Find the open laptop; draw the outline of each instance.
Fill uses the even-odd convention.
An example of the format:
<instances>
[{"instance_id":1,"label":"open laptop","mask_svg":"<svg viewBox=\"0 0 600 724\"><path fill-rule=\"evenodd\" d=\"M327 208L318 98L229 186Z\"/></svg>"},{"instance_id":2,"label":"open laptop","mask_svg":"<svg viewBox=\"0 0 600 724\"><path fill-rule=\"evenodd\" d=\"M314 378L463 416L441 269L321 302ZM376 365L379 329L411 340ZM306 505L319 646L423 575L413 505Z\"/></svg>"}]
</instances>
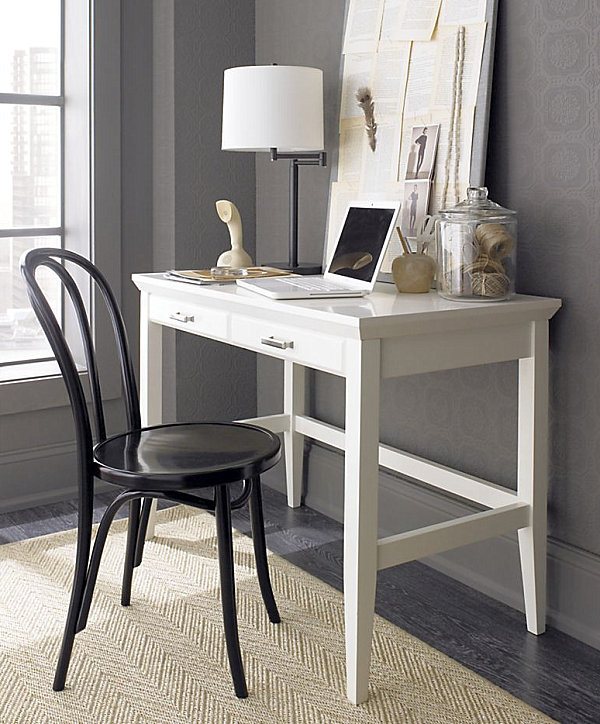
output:
<instances>
[{"instance_id":1,"label":"open laptop","mask_svg":"<svg viewBox=\"0 0 600 724\"><path fill-rule=\"evenodd\" d=\"M273 278L239 279L237 285L274 299L295 299L364 296L373 290L389 241L395 229L400 206L400 201L368 201L349 203L337 240L336 246L324 274L320 276L300 276Z\"/></svg>"}]
</instances>

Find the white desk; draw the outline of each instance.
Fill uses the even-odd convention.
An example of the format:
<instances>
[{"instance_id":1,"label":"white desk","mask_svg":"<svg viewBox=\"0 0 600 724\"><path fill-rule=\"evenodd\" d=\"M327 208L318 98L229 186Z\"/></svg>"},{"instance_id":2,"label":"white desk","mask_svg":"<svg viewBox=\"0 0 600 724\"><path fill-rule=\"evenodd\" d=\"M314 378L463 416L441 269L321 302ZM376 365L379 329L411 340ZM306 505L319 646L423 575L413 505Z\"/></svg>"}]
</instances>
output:
<instances>
[{"instance_id":1,"label":"white desk","mask_svg":"<svg viewBox=\"0 0 600 724\"><path fill-rule=\"evenodd\" d=\"M396 295L392 286L379 284L376 292L364 299L273 301L231 285L199 287L167 280L158 273L132 276L141 293L141 390L142 422L147 425L161 423L161 329L166 326L282 359L285 363L283 412L252 421L284 435L288 504L294 508L301 504L303 435L345 450L344 583L348 699L357 704L367 698L377 570L518 530L527 626L536 635L545 631L548 357L548 321L560 307L560 300L523 296L501 303L452 303L435 295ZM379 437L380 379L499 362L519 359L518 488L516 492L380 444ZM378 465L483 505L487 510L466 517L377 540ZM305 367L336 374L346 379L345 431L309 417L304 408Z\"/></svg>"}]
</instances>

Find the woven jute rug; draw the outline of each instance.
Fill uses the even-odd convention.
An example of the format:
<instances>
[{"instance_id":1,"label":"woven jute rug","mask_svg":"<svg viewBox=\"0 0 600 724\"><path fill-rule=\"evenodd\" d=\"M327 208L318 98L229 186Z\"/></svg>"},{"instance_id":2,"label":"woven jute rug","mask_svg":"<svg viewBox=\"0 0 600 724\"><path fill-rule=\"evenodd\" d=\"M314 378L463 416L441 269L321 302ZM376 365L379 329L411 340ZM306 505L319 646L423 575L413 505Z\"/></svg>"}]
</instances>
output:
<instances>
[{"instance_id":1,"label":"woven jute rug","mask_svg":"<svg viewBox=\"0 0 600 724\"><path fill-rule=\"evenodd\" d=\"M374 722L423 722L444 724L546 722L550 719L386 621L376 617L369 702L354 708L344 696L345 677L342 594L275 555L269 555L273 584L283 621L278 627L269 623L257 584L251 540L238 534L235 539L235 561L241 641L250 697L240 702L233 693L222 632L214 519L208 514L179 506L160 512L156 538L146 544L143 566L135 571L132 606L124 609L118 604L125 543L126 521L115 522L106 548L88 628L77 636L65 692L53 693L51 685L68 603L75 549L74 530L0 547L0 720L1 724L152 723L160 724L195 723L344 724Z\"/></svg>"}]
</instances>

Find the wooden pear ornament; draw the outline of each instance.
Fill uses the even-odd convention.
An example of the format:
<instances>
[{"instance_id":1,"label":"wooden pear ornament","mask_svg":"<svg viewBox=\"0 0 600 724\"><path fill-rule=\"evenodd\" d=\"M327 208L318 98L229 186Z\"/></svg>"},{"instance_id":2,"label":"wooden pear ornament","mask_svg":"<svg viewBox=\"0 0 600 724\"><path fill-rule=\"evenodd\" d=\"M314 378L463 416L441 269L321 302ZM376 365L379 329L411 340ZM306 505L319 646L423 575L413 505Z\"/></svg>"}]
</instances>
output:
<instances>
[{"instance_id":1,"label":"wooden pear ornament","mask_svg":"<svg viewBox=\"0 0 600 724\"><path fill-rule=\"evenodd\" d=\"M227 226L230 234L231 250L222 253L217 260L217 266L222 267L242 268L252 266L253 261L249 254L243 249L242 223L239 211L235 205L231 201L225 200L218 200L216 203L216 210L219 217Z\"/></svg>"},{"instance_id":2,"label":"wooden pear ornament","mask_svg":"<svg viewBox=\"0 0 600 724\"><path fill-rule=\"evenodd\" d=\"M392 263L392 274L398 293L426 293L430 290L436 269L436 261L425 253L413 253L398 227L397 232L400 238L404 254L394 259Z\"/></svg>"}]
</instances>

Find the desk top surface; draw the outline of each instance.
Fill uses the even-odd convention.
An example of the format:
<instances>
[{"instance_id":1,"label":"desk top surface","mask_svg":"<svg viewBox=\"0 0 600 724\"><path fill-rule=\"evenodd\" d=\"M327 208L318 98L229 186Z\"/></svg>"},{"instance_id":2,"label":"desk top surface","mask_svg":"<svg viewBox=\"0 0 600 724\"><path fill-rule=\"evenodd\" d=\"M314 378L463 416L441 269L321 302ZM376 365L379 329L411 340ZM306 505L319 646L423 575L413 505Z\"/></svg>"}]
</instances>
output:
<instances>
[{"instance_id":1,"label":"desk top surface","mask_svg":"<svg viewBox=\"0 0 600 724\"><path fill-rule=\"evenodd\" d=\"M531 296L517 295L508 301L496 302L456 302L444 299L433 291L426 294L398 294L392 284L378 283L373 293L361 298L286 300L273 300L239 287L234 283L200 286L168 279L161 273L148 274L135 274L131 277L138 288L146 292L184 299L191 303L207 303L245 314L262 313L276 314L284 319L296 317L356 328L364 332L393 325L418 323L420 327L432 323L455 323L460 320L462 326L511 323L517 321L550 319L562 305L559 299Z\"/></svg>"}]
</instances>

